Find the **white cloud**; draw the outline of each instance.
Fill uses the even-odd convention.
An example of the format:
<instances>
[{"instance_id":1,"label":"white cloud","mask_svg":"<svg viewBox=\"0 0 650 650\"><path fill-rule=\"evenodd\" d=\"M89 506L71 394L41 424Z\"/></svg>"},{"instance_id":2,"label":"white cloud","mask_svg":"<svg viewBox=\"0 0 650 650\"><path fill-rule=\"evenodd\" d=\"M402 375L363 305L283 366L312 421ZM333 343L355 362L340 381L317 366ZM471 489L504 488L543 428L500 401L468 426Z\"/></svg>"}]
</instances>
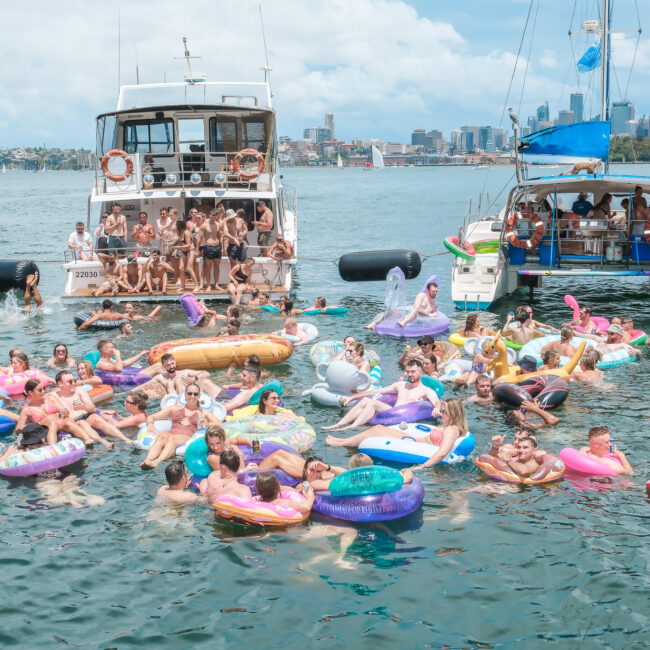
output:
<instances>
[{"instance_id":1,"label":"white cloud","mask_svg":"<svg viewBox=\"0 0 650 650\"><path fill-rule=\"evenodd\" d=\"M558 62L557 57L555 51L551 50L544 50L540 58L540 66L548 68L555 68L558 66Z\"/></svg>"},{"instance_id":2,"label":"white cloud","mask_svg":"<svg viewBox=\"0 0 650 650\"><path fill-rule=\"evenodd\" d=\"M321 124L325 110L335 112L338 135L407 140L413 127L453 129L463 124L498 124L514 62L517 39L501 45L501 49L476 55L468 42L451 24L422 18L412 6L396 0L326 0L322 1L262 0L279 133L300 136L304 127ZM90 145L94 140L94 115L114 108L117 91L117 4L71 0L63 5L45 1L28 0L3 6L1 33L4 52L14 54L0 69L0 144L33 144L45 140L50 144ZM192 63L195 70L206 72L210 80L261 80L264 58L257 0L193 0L189 4L175 0L136 0L121 4L122 82L135 83L135 50L137 46L141 82L169 80L181 80L185 62L173 60L182 54L180 37L187 35L192 53L204 57ZM545 98L560 96L561 82L537 73L532 66L528 69L526 97L533 108ZM523 67L522 59L509 104L518 101ZM543 52L540 63L548 68L553 59L552 51Z\"/></svg>"}]
</instances>

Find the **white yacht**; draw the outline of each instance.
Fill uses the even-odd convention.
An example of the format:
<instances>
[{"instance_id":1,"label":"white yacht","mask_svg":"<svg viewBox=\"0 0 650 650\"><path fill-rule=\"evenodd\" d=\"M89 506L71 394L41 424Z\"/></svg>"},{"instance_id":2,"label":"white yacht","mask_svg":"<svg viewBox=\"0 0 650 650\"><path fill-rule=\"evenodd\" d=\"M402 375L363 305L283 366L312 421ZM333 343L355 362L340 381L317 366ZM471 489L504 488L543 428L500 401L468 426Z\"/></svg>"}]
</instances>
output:
<instances>
[{"instance_id":1,"label":"white yacht","mask_svg":"<svg viewBox=\"0 0 650 650\"><path fill-rule=\"evenodd\" d=\"M140 212L146 212L149 224L155 225L161 208L173 208L184 218L193 207L207 215L219 205L227 210L244 210L249 229L247 255L255 259L252 284L275 299L290 291L297 252L297 211L295 191L281 184L277 159L275 114L268 82L207 82L203 77L189 74L184 82L129 85L121 86L116 110L97 116L97 139L93 187L88 202L86 229L92 236L101 223L101 212L111 212L114 204L119 203L128 225L127 249L122 255L136 254L139 264L145 264L150 251L160 247L160 241L154 240L138 248L130 235ZM67 273L63 298L67 301L97 301L90 292L104 281L104 267L99 260L82 261L77 252L67 249L63 266ZM261 202L271 209L274 219L271 242L280 234L293 247L293 258L280 261L260 255L257 227L251 221L259 219L256 207ZM178 300L179 291L173 285L165 295L155 290L154 295L119 293L114 300ZM224 249L219 268L219 285L226 287L231 265ZM201 292L199 297L207 299L229 299L224 290ZM187 277L187 291L195 288Z\"/></svg>"}]
</instances>

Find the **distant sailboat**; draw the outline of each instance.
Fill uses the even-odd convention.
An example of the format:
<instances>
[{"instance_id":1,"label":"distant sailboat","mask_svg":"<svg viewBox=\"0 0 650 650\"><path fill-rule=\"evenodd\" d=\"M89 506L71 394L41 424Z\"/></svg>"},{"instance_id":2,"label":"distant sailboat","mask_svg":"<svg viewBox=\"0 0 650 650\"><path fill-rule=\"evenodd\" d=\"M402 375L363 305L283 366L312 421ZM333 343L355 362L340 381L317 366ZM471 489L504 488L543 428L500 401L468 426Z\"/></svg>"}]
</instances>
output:
<instances>
[{"instance_id":1,"label":"distant sailboat","mask_svg":"<svg viewBox=\"0 0 650 650\"><path fill-rule=\"evenodd\" d=\"M5 173L7 172L7 168L5 163L3 163L1 171L1 173Z\"/></svg>"},{"instance_id":2,"label":"distant sailboat","mask_svg":"<svg viewBox=\"0 0 650 650\"><path fill-rule=\"evenodd\" d=\"M383 157L381 153L376 146L373 145L371 149L372 155L372 164L373 168L378 168L380 169L385 167Z\"/></svg>"},{"instance_id":3,"label":"distant sailboat","mask_svg":"<svg viewBox=\"0 0 650 650\"><path fill-rule=\"evenodd\" d=\"M343 162L341 157L339 153L338 155L337 162L337 168L343 168Z\"/></svg>"}]
</instances>

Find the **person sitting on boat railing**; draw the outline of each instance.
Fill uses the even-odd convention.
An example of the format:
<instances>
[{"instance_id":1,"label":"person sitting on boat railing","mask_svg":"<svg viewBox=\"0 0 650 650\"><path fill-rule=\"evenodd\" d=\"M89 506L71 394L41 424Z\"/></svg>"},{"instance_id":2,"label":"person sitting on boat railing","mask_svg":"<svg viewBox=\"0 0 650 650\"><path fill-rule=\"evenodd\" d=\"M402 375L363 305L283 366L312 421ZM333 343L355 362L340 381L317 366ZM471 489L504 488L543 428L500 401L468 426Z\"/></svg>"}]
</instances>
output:
<instances>
[{"instance_id":1,"label":"person sitting on boat railing","mask_svg":"<svg viewBox=\"0 0 650 650\"><path fill-rule=\"evenodd\" d=\"M438 284L437 279L427 282L426 291L418 293L414 301L413 308L407 316L397 323L400 327L404 327L408 323L420 316L425 316L434 318L437 317L437 301L435 300L438 290Z\"/></svg>"},{"instance_id":2,"label":"person sitting on boat railing","mask_svg":"<svg viewBox=\"0 0 650 650\"><path fill-rule=\"evenodd\" d=\"M68 248L76 252L81 260L88 261L96 259L93 250L93 244L92 239L89 233L85 231L85 227L82 221L76 222L75 230L69 235L68 244Z\"/></svg>"},{"instance_id":3,"label":"person sitting on boat railing","mask_svg":"<svg viewBox=\"0 0 650 650\"><path fill-rule=\"evenodd\" d=\"M109 237L108 242L109 250L120 256L124 256L127 245L127 229L126 218L121 212L121 205L118 203L113 203L112 212L109 216L105 225L105 230Z\"/></svg>"},{"instance_id":4,"label":"person sitting on boat railing","mask_svg":"<svg viewBox=\"0 0 650 650\"><path fill-rule=\"evenodd\" d=\"M534 326L531 314L528 310L518 310L514 317L509 313L502 332L503 337L509 338L514 342L523 345L538 337L544 336L544 334ZM514 319L517 322L515 327L508 327Z\"/></svg>"},{"instance_id":5,"label":"person sitting on boat railing","mask_svg":"<svg viewBox=\"0 0 650 650\"><path fill-rule=\"evenodd\" d=\"M104 252L104 253L108 251L108 235L105 230L105 226L110 212L104 211L101 217L101 222L94 232L95 242L95 249L99 252Z\"/></svg>"},{"instance_id":6,"label":"person sitting on boat railing","mask_svg":"<svg viewBox=\"0 0 650 650\"><path fill-rule=\"evenodd\" d=\"M136 247L139 249L148 249L150 241L155 238L155 234L153 226L147 222L148 216L146 212L143 211L138 214L139 222L133 226L131 235L133 240L136 242Z\"/></svg>"},{"instance_id":7,"label":"person sitting on boat railing","mask_svg":"<svg viewBox=\"0 0 650 650\"><path fill-rule=\"evenodd\" d=\"M130 254L127 258L127 263L124 270L124 281L129 286L128 293L139 293L145 287L145 280L143 270L145 265L140 265L137 258L134 254Z\"/></svg>"},{"instance_id":8,"label":"person sitting on boat railing","mask_svg":"<svg viewBox=\"0 0 650 650\"><path fill-rule=\"evenodd\" d=\"M93 297L97 297L109 291L115 296L119 293L120 289L127 291L132 288L125 280L125 269L117 259L115 255L111 253L107 254L99 253L98 256L104 267L104 281L90 293Z\"/></svg>"}]
</instances>

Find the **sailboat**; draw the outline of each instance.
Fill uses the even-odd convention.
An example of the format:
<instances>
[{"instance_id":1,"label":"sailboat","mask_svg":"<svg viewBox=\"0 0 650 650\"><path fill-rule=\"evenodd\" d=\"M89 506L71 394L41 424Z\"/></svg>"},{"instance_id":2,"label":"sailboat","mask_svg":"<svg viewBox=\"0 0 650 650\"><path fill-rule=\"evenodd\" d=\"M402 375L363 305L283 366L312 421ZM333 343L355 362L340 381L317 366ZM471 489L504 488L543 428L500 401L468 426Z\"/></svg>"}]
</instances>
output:
<instances>
[{"instance_id":1,"label":"sailboat","mask_svg":"<svg viewBox=\"0 0 650 650\"><path fill-rule=\"evenodd\" d=\"M2 164L1 173L6 173L8 171L5 163Z\"/></svg>"},{"instance_id":2,"label":"sailboat","mask_svg":"<svg viewBox=\"0 0 650 650\"><path fill-rule=\"evenodd\" d=\"M381 153L377 147L373 145L371 149L372 155L372 167L378 169L382 169L385 167L383 157Z\"/></svg>"},{"instance_id":3,"label":"sailboat","mask_svg":"<svg viewBox=\"0 0 650 650\"><path fill-rule=\"evenodd\" d=\"M340 154L339 152L337 159L337 168L343 168L343 162Z\"/></svg>"},{"instance_id":4,"label":"sailboat","mask_svg":"<svg viewBox=\"0 0 650 650\"><path fill-rule=\"evenodd\" d=\"M523 287L533 290L542 286L542 278L558 277L569 283L569 278L591 279L601 284L606 278L613 282L622 277L648 277L650 273L650 237L644 238L644 224L633 221L635 186L640 186L644 194L650 193L650 176L610 174L608 164L611 126L609 97L611 0L603 0L599 20L584 21L583 26L586 33L600 33L601 97L600 115L605 119L552 126L518 139L519 120L512 110L511 115L514 132L517 183L511 188L505 205L500 213L466 222L456 236L445 239L455 247L452 268L452 300L458 309L469 310L486 309L496 300ZM526 156L553 163L573 163L573 167L563 174L529 178L522 162ZM615 196L610 221L594 216L593 207L608 194ZM489 238L497 245L489 253L473 244ZM576 199L581 194L587 204L586 212ZM630 200L629 210L620 204L622 197Z\"/></svg>"}]
</instances>

